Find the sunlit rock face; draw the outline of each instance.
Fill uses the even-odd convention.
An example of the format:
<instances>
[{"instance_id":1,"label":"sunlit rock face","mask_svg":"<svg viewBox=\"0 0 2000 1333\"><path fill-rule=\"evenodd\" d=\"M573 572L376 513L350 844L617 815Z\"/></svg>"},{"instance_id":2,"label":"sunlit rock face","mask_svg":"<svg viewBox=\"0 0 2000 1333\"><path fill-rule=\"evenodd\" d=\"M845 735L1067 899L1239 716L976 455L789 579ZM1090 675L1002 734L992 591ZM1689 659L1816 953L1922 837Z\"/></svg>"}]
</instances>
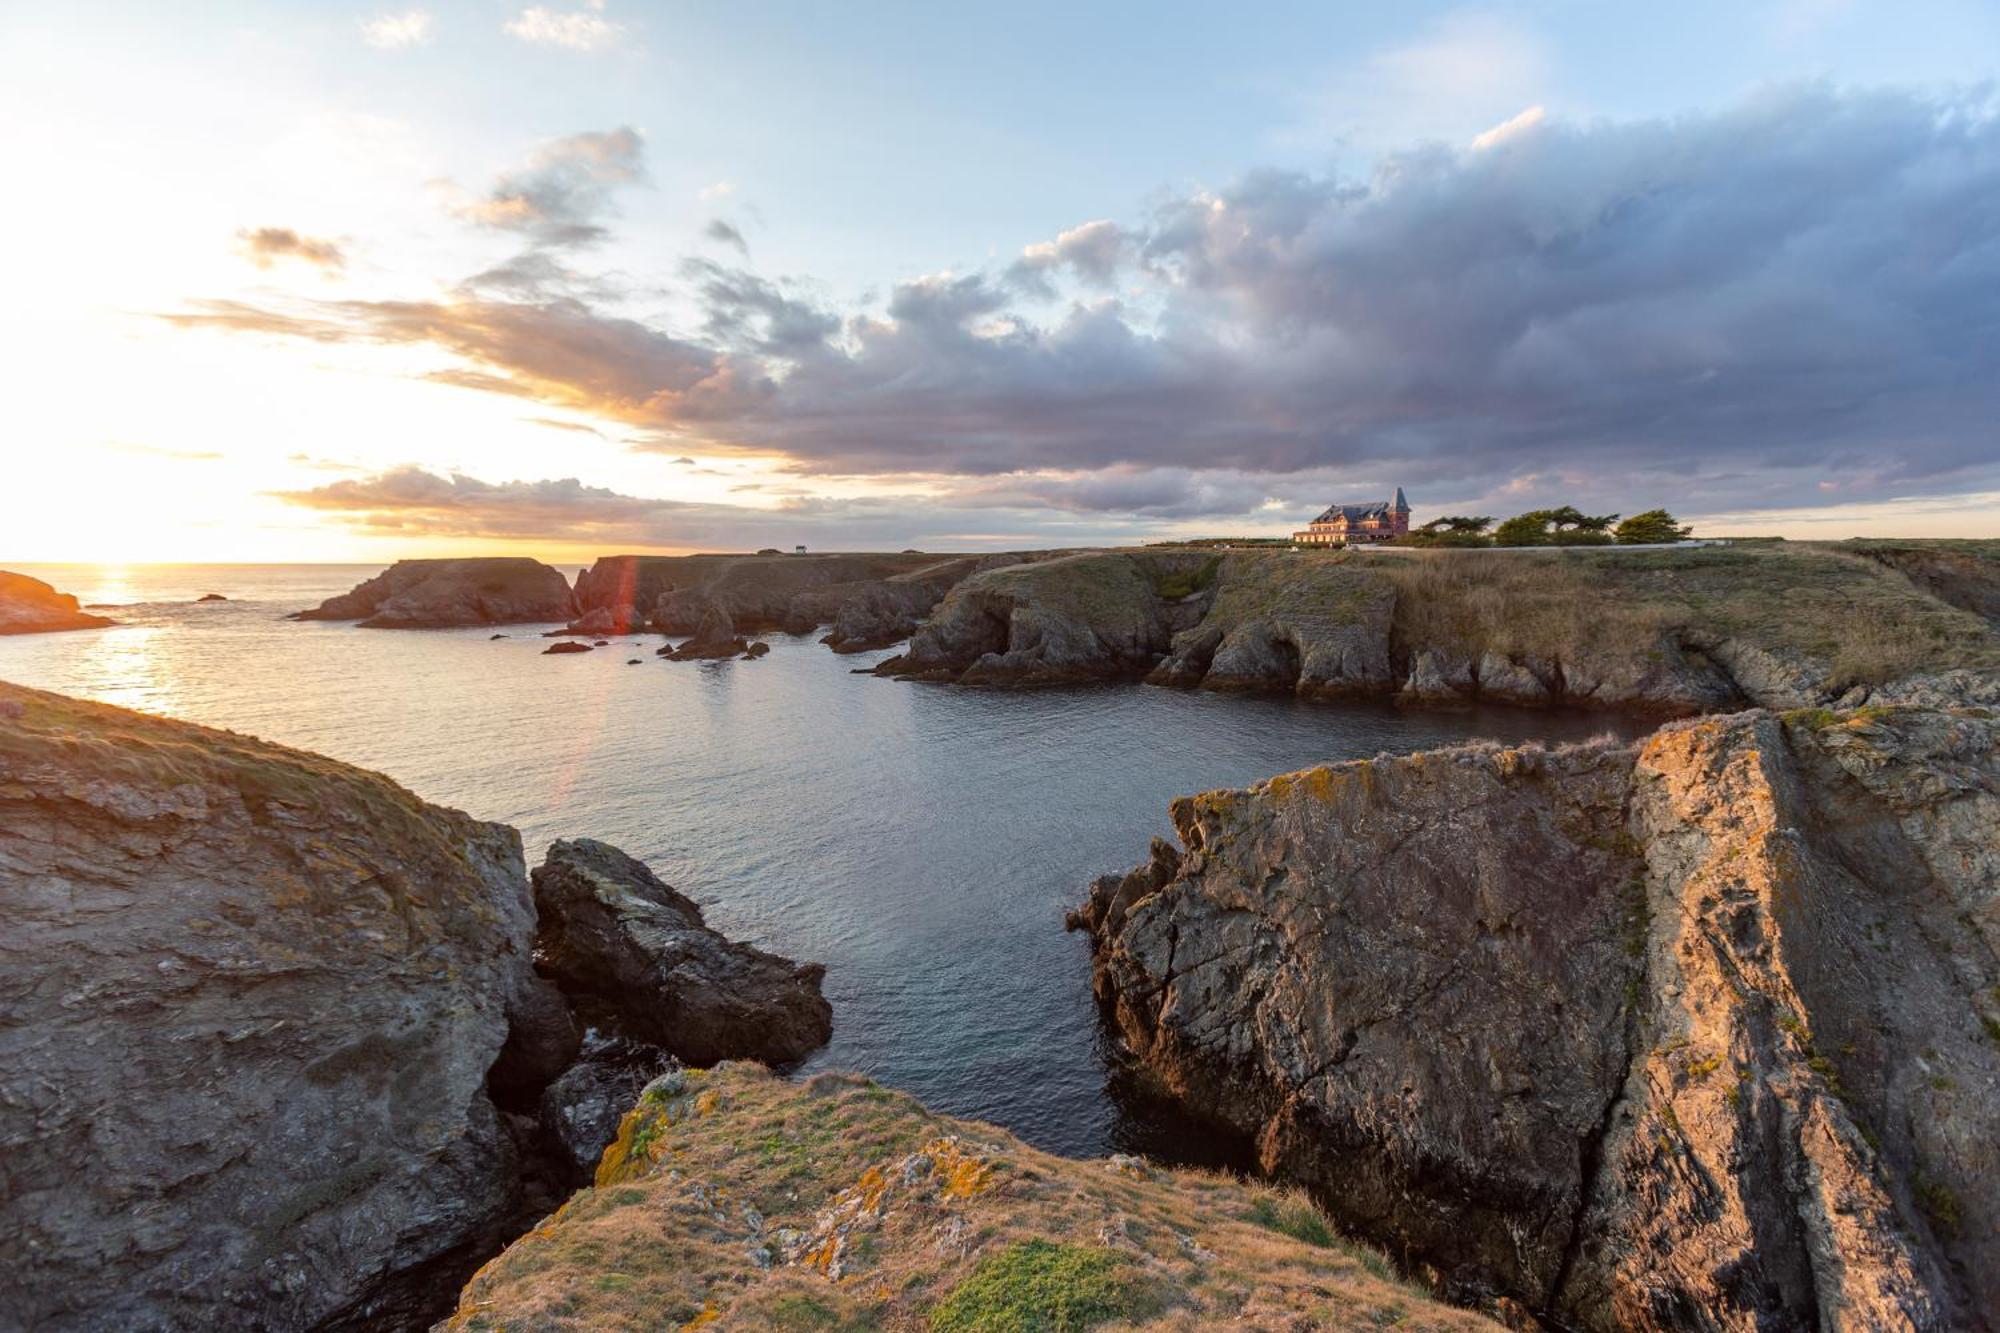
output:
<instances>
[{"instance_id":1,"label":"sunlit rock face","mask_svg":"<svg viewBox=\"0 0 2000 1333\"><path fill-rule=\"evenodd\" d=\"M0 635L48 632L106 627L117 623L111 619L81 611L76 596L60 592L45 582L13 572L0 571Z\"/></svg>"},{"instance_id":2,"label":"sunlit rock face","mask_svg":"<svg viewBox=\"0 0 2000 1333\"><path fill-rule=\"evenodd\" d=\"M1317 769L1174 803L1180 847L1158 842L1147 865L1098 881L1074 922L1094 935L1096 992L1149 1078L1191 1108L1249 1137L1268 1171L1310 1187L1341 1222L1439 1273L1454 1292L1504 1295L1563 1325L1599 1328L1969 1328L2000 1305L2000 854L2000 724L1987 709L1746 712L1669 726L1635 747L1607 743L1556 751L1479 746Z\"/></svg>"},{"instance_id":3,"label":"sunlit rock face","mask_svg":"<svg viewBox=\"0 0 2000 1333\"><path fill-rule=\"evenodd\" d=\"M517 1201L519 1162L486 1083L528 979L534 917L517 833L424 803L379 775L249 738L0 685L0 1069L0 1141L7 1145L0 1236L6 1322L37 1329L398 1327L432 1306L433 1289L503 1240Z\"/></svg>"},{"instance_id":4,"label":"sunlit rock face","mask_svg":"<svg viewBox=\"0 0 2000 1333\"><path fill-rule=\"evenodd\" d=\"M303 620L354 620L368 628L430 628L567 621L576 613L575 600L565 577L554 568L531 559L511 557L404 560L345 594L324 601L319 607L296 613Z\"/></svg>"}]
</instances>

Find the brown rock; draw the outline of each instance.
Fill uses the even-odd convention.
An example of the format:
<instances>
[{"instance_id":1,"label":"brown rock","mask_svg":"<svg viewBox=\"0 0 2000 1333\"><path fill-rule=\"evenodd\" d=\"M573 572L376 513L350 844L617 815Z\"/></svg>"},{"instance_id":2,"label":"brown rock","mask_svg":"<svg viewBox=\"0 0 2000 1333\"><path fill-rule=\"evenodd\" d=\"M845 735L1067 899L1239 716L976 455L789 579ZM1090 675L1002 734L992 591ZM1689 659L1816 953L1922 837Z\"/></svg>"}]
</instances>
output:
<instances>
[{"instance_id":1,"label":"brown rock","mask_svg":"<svg viewBox=\"0 0 2000 1333\"><path fill-rule=\"evenodd\" d=\"M118 623L110 619L81 611L77 597L59 592L49 584L18 573L0 571L0 635L48 632L107 627Z\"/></svg>"},{"instance_id":2,"label":"brown rock","mask_svg":"<svg viewBox=\"0 0 2000 1333\"><path fill-rule=\"evenodd\" d=\"M567 620L575 613L575 601L562 573L540 562L524 558L407 559L344 594L294 616L302 620L356 620L366 628L428 628Z\"/></svg>"}]
</instances>

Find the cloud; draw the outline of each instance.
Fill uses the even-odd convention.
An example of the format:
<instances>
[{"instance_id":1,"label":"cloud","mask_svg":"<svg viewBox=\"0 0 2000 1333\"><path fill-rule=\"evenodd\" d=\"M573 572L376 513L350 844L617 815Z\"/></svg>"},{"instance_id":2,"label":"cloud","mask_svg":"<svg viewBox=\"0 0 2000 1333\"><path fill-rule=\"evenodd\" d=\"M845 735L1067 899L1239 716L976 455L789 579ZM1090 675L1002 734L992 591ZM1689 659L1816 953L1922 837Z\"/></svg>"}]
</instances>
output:
<instances>
[{"instance_id":1,"label":"cloud","mask_svg":"<svg viewBox=\"0 0 2000 1333\"><path fill-rule=\"evenodd\" d=\"M1469 146L1476 151L1484 151L1531 132L1547 118L1544 106L1536 105L1527 108L1512 117L1474 136Z\"/></svg>"},{"instance_id":2,"label":"cloud","mask_svg":"<svg viewBox=\"0 0 2000 1333\"><path fill-rule=\"evenodd\" d=\"M603 432L586 423L542 417L523 418L528 423L562 431L595 435L602 438Z\"/></svg>"},{"instance_id":3,"label":"cloud","mask_svg":"<svg viewBox=\"0 0 2000 1333\"><path fill-rule=\"evenodd\" d=\"M311 265L329 273L337 272L345 267L346 258L341 246L333 241L304 236L290 228L263 227L240 230L237 234L239 253L261 269L268 269L281 260L294 259Z\"/></svg>"},{"instance_id":4,"label":"cloud","mask_svg":"<svg viewBox=\"0 0 2000 1333\"><path fill-rule=\"evenodd\" d=\"M431 14L420 8L397 13L384 14L362 22L360 26L363 39L368 45L385 50L396 50L428 44L434 35L435 23Z\"/></svg>"},{"instance_id":5,"label":"cloud","mask_svg":"<svg viewBox=\"0 0 2000 1333\"><path fill-rule=\"evenodd\" d=\"M541 6L528 7L503 25L503 30L509 35L532 44L560 47L581 52L595 51L611 45L625 35L623 26L604 17L604 0L587 0L581 9L561 11Z\"/></svg>"},{"instance_id":6,"label":"cloud","mask_svg":"<svg viewBox=\"0 0 2000 1333\"><path fill-rule=\"evenodd\" d=\"M643 138L630 126L609 131L580 133L548 143L535 152L526 168L502 176L485 197L460 207L461 215L481 225L526 236L537 247L570 248L594 244L608 233L598 220L607 209L614 189L644 179Z\"/></svg>"},{"instance_id":7,"label":"cloud","mask_svg":"<svg viewBox=\"0 0 2000 1333\"><path fill-rule=\"evenodd\" d=\"M747 259L749 252L747 241L739 229L727 221L720 219L713 219L703 228L703 233L708 239L724 244L732 246Z\"/></svg>"},{"instance_id":8,"label":"cloud","mask_svg":"<svg viewBox=\"0 0 2000 1333\"><path fill-rule=\"evenodd\" d=\"M1129 237L1123 228L1111 220L1099 219L1062 231L1053 242L1040 242L1027 246L1008 273L1015 283L1034 294L1052 296L1055 292L1048 278L1054 272L1066 270L1088 284L1103 288L1112 285L1129 252Z\"/></svg>"},{"instance_id":9,"label":"cloud","mask_svg":"<svg viewBox=\"0 0 2000 1333\"><path fill-rule=\"evenodd\" d=\"M178 449L169 447L118 441L107 441L100 446L105 450L134 456L166 459L176 461L217 461L226 457L223 453L215 451Z\"/></svg>"},{"instance_id":10,"label":"cloud","mask_svg":"<svg viewBox=\"0 0 2000 1333\"><path fill-rule=\"evenodd\" d=\"M1657 503L1692 512L1746 511L1843 500L2000 489L2000 324L2000 213L2000 118L1989 100L1800 87L1766 93L1714 114L1587 124L1518 115L1482 148L1434 144L1387 156L1367 177L1256 170L1225 186L1172 195L1143 218L1087 223L1022 256L1033 273L1120 274L1120 291L1022 311L1019 266L907 278L876 309L836 307L813 286L697 258L679 272L705 323L674 336L584 297L248 306L212 301L172 317L183 323L307 338L431 345L459 359L452 378L646 430L648 450L757 450L806 475L943 478L940 505L1035 503L1056 512L1254 514L1273 497L1310 509L1350 487L1522 505L1559 497L1605 509Z\"/></svg>"}]
</instances>

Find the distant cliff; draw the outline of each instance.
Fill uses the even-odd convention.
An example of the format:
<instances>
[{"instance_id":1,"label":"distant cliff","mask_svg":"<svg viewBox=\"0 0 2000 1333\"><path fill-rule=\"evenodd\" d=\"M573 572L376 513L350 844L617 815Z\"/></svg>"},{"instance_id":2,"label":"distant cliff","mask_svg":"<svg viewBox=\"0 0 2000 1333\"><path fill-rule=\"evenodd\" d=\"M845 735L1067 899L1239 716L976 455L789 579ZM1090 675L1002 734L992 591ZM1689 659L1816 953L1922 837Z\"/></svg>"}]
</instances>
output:
<instances>
[{"instance_id":1,"label":"distant cliff","mask_svg":"<svg viewBox=\"0 0 2000 1333\"><path fill-rule=\"evenodd\" d=\"M1888 686L1911 697L1949 697L1965 683L1930 679L1948 671L2000 664L2000 639L1989 624L1880 563L1835 549L1742 547L1664 551L1359 553L1156 550L1093 552L977 574L956 585L883 674L975 684L1036 684L1123 677L1215 689L1271 689L1317 698L1376 696L1433 704L1485 701L1598 708L1668 717L1756 704L1782 708L1864 700Z\"/></svg>"},{"instance_id":2,"label":"distant cliff","mask_svg":"<svg viewBox=\"0 0 2000 1333\"><path fill-rule=\"evenodd\" d=\"M1078 1162L1035 1151L992 1125L946 1118L861 1076L821 1073L801 1084L780 1082L754 1066L726 1065L707 1073L673 1072L646 1089L597 1169L595 1187L580 1193L477 1274L442 1330L535 1329L598 1333L679 1328L762 1330L923 1329L946 1333L1018 1330L1409 1327L1448 1330L1498 1327L1396 1280L1379 1256L1338 1240L1311 1206L1289 1192L1241 1184L1225 1176L1162 1170L1130 1157Z\"/></svg>"},{"instance_id":3,"label":"distant cliff","mask_svg":"<svg viewBox=\"0 0 2000 1333\"><path fill-rule=\"evenodd\" d=\"M106 627L117 623L111 619L81 611L76 596L62 593L43 581L13 572L0 571L0 635L48 632Z\"/></svg>"},{"instance_id":4,"label":"distant cliff","mask_svg":"<svg viewBox=\"0 0 2000 1333\"><path fill-rule=\"evenodd\" d=\"M1174 803L1180 847L1158 842L1147 865L1097 882L1073 922L1093 934L1097 996L1145 1075L1191 1109L1245 1135L1273 1175L1308 1187L1342 1224L1438 1274L1459 1295L1503 1294L1567 1328L1976 1328L2000 1303L2000 724L1989 709L1738 714L1670 725L1637 746L1472 747L1316 769Z\"/></svg>"},{"instance_id":5,"label":"distant cliff","mask_svg":"<svg viewBox=\"0 0 2000 1333\"><path fill-rule=\"evenodd\" d=\"M567 621L575 612L575 602L567 580L554 568L528 558L486 557L479 558L402 560L350 591L292 617L301 620L357 620L364 628L431 628Z\"/></svg>"}]
</instances>

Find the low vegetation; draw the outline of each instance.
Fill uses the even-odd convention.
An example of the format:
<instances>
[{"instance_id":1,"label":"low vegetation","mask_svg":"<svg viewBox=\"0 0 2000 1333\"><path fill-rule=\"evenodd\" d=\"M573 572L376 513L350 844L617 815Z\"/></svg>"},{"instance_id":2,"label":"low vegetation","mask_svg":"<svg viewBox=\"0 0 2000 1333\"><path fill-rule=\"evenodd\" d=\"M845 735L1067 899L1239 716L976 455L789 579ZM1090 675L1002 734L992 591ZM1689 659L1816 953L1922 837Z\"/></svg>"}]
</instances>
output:
<instances>
[{"instance_id":1,"label":"low vegetation","mask_svg":"<svg viewBox=\"0 0 2000 1333\"><path fill-rule=\"evenodd\" d=\"M1343 1241L1304 1198L1211 1173L1163 1170L1131 1157L1079 1162L1035 1151L994 1127L942 1117L857 1075L821 1074L801 1084L779 1080L753 1065L671 1074L643 1095L600 1164L594 1187L580 1193L474 1276L446 1327L455 1330L926 1329L947 1333L1047 1333L1103 1327L1193 1330L1217 1327L1471 1329L1492 1324L1396 1280L1381 1256Z\"/></svg>"},{"instance_id":2,"label":"low vegetation","mask_svg":"<svg viewBox=\"0 0 2000 1333\"><path fill-rule=\"evenodd\" d=\"M1501 521L1496 528L1492 516L1444 516L1422 524L1390 544L1426 548L1642 545L1669 544L1688 539L1694 534L1664 509L1653 509L1621 520L1618 514L1590 516L1570 506L1529 511Z\"/></svg>"}]
</instances>

